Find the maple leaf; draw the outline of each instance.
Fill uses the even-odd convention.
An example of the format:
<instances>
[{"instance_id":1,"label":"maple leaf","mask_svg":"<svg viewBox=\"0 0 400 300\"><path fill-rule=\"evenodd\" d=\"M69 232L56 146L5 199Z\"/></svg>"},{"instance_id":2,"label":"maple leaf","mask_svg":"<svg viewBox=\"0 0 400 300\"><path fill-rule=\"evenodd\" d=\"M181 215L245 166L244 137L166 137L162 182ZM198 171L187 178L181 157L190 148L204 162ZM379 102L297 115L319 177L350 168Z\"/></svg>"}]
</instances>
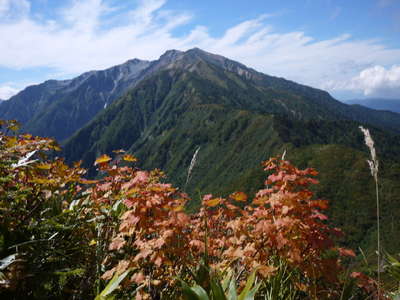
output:
<instances>
[{"instance_id":1,"label":"maple leaf","mask_svg":"<svg viewBox=\"0 0 400 300\"><path fill-rule=\"evenodd\" d=\"M353 250L349 249L342 248L338 248L339 255L343 256L347 256L354 257L356 256Z\"/></svg>"},{"instance_id":2,"label":"maple leaf","mask_svg":"<svg viewBox=\"0 0 400 300\"><path fill-rule=\"evenodd\" d=\"M156 256L156 258L154 260L154 264L159 267L161 266L163 260L161 256Z\"/></svg>"},{"instance_id":3,"label":"maple leaf","mask_svg":"<svg viewBox=\"0 0 400 300\"><path fill-rule=\"evenodd\" d=\"M328 220L328 217L325 215L321 213L315 211L313 215L310 217L314 218L322 220L322 221L327 220Z\"/></svg>"},{"instance_id":4,"label":"maple leaf","mask_svg":"<svg viewBox=\"0 0 400 300\"><path fill-rule=\"evenodd\" d=\"M190 241L189 245L198 249L199 251L204 252L205 250L205 246L204 242L203 242L199 240L193 240L191 241Z\"/></svg>"},{"instance_id":5,"label":"maple leaf","mask_svg":"<svg viewBox=\"0 0 400 300\"><path fill-rule=\"evenodd\" d=\"M207 194L203 196L203 201L206 201L211 199L212 198L212 194Z\"/></svg>"},{"instance_id":6,"label":"maple leaf","mask_svg":"<svg viewBox=\"0 0 400 300\"><path fill-rule=\"evenodd\" d=\"M91 184L95 184L99 182L98 180L94 180L80 179L79 182L83 184L89 184L87 185Z\"/></svg>"},{"instance_id":7,"label":"maple leaf","mask_svg":"<svg viewBox=\"0 0 400 300\"><path fill-rule=\"evenodd\" d=\"M120 260L118 264L115 271L116 271L118 275L121 274L127 270L129 266L130 262L126 260Z\"/></svg>"},{"instance_id":8,"label":"maple leaf","mask_svg":"<svg viewBox=\"0 0 400 300\"><path fill-rule=\"evenodd\" d=\"M137 160L137 158L129 154L127 154L123 156L123 160L130 162L136 162Z\"/></svg>"},{"instance_id":9,"label":"maple leaf","mask_svg":"<svg viewBox=\"0 0 400 300\"><path fill-rule=\"evenodd\" d=\"M328 201L326 200L314 200L310 202L310 206L312 207L316 207L322 209L322 210L326 210L328 207Z\"/></svg>"},{"instance_id":10,"label":"maple leaf","mask_svg":"<svg viewBox=\"0 0 400 300\"><path fill-rule=\"evenodd\" d=\"M263 189L259 190L256 194L256 197L260 197L264 196L273 192L273 189Z\"/></svg>"},{"instance_id":11,"label":"maple leaf","mask_svg":"<svg viewBox=\"0 0 400 300\"><path fill-rule=\"evenodd\" d=\"M94 164L94 165L103 164L107 163L107 162L111 161L111 157L109 157L109 156L105 154L96 159L95 163Z\"/></svg>"},{"instance_id":12,"label":"maple leaf","mask_svg":"<svg viewBox=\"0 0 400 300\"><path fill-rule=\"evenodd\" d=\"M138 171L135 176L132 181L132 184L147 182L148 178L149 180L149 176L148 172L142 171Z\"/></svg>"},{"instance_id":13,"label":"maple leaf","mask_svg":"<svg viewBox=\"0 0 400 300\"><path fill-rule=\"evenodd\" d=\"M109 250L118 250L122 248L126 243L125 239L121 237L117 237L115 238L114 238L109 246Z\"/></svg>"},{"instance_id":14,"label":"maple leaf","mask_svg":"<svg viewBox=\"0 0 400 300\"><path fill-rule=\"evenodd\" d=\"M133 276L131 277L131 281L135 282L135 283L139 284L143 283L146 279L146 278L142 272L140 272L133 274Z\"/></svg>"},{"instance_id":15,"label":"maple leaf","mask_svg":"<svg viewBox=\"0 0 400 300\"><path fill-rule=\"evenodd\" d=\"M105 272L101 277L103 280L108 280L112 278L116 270L116 267L113 268Z\"/></svg>"},{"instance_id":16,"label":"maple leaf","mask_svg":"<svg viewBox=\"0 0 400 300\"><path fill-rule=\"evenodd\" d=\"M143 249L135 256L134 261L138 261L143 258L144 259L146 259L149 255L153 253L153 250L149 249Z\"/></svg>"},{"instance_id":17,"label":"maple leaf","mask_svg":"<svg viewBox=\"0 0 400 300\"><path fill-rule=\"evenodd\" d=\"M268 183L270 183L270 184L275 182L280 181L283 179L283 172L279 172L278 174L273 174L268 177Z\"/></svg>"},{"instance_id":18,"label":"maple leaf","mask_svg":"<svg viewBox=\"0 0 400 300\"><path fill-rule=\"evenodd\" d=\"M156 239L153 243L153 245L154 247L159 249L162 248L163 245L165 245L165 241L164 238L160 238Z\"/></svg>"},{"instance_id":19,"label":"maple leaf","mask_svg":"<svg viewBox=\"0 0 400 300\"><path fill-rule=\"evenodd\" d=\"M234 200L240 202L246 202L248 198L248 197L245 193L241 192L236 192L232 193L229 197Z\"/></svg>"},{"instance_id":20,"label":"maple leaf","mask_svg":"<svg viewBox=\"0 0 400 300\"><path fill-rule=\"evenodd\" d=\"M203 204L206 206L210 207L214 207L220 204L223 200L222 198L213 198L215 199L211 199L203 201Z\"/></svg>"},{"instance_id":21,"label":"maple leaf","mask_svg":"<svg viewBox=\"0 0 400 300\"><path fill-rule=\"evenodd\" d=\"M266 278L274 274L275 272L278 268L273 266L267 265L261 265L263 266L259 266L257 270L262 277Z\"/></svg>"},{"instance_id":22,"label":"maple leaf","mask_svg":"<svg viewBox=\"0 0 400 300\"><path fill-rule=\"evenodd\" d=\"M282 209L282 214L285 215L289 212L290 208L287 206L283 206Z\"/></svg>"}]
</instances>

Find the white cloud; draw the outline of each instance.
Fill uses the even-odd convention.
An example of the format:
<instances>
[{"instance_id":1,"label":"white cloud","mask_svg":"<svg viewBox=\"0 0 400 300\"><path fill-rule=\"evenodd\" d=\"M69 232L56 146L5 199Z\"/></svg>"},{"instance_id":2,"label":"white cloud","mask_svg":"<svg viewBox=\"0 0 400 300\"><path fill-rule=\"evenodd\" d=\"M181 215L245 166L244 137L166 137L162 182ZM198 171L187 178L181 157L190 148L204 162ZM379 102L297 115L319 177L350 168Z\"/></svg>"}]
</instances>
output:
<instances>
[{"instance_id":1,"label":"white cloud","mask_svg":"<svg viewBox=\"0 0 400 300\"><path fill-rule=\"evenodd\" d=\"M3 100L7 100L12 96L19 92L19 89L12 87L13 86L3 85L5 86L0 86L0 99Z\"/></svg>"},{"instance_id":2,"label":"white cloud","mask_svg":"<svg viewBox=\"0 0 400 300\"><path fill-rule=\"evenodd\" d=\"M356 92L362 92L366 96L376 96L390 98L400 98L400 65L394 65L388 68L378 65L373 66L363 70L356 76L347 81L331 82L330 88L335 90L348 90Z\"/></svg>"},{"instance_id":3,"label":"white cloud","mask_svg":"<svg viewBox=\"0 0 400 300\"><path fill-rule=\"evenodd\" d=\"M0 17L1 17L3 21L10 21L10 20L15 18L22 17L28 14L30 10L30 3L26 0L0 0Z\"/></svg>"},{"instance_id":4,"label":"white cloud","mask_svg":"<svg viewBox=\"0 0 400 300\"><path fill-rule=\"evenodd\" d=\"M60 18L42 22L29 15L29 6L23 5L27 0L0 0L0 10L4 14L10 14L10 3L21 3L18 18L5 22L0 18L0 66L15 69L23 69L39 67L51 68L53 73L76 75L88 70L105 68L125 61L132 58L155 59L168 49L178 49L183 50L196 47L237 60L264 73L280 76L306 84L335 91L343 81L350 81L363 70L375 65L390 66L400 62L400 49L387 47L378 40L356 40L347 34L323 40L318 40L302 31L280 32L273 28L266 16L244 21L226 30L222 36L212 36L205 25L194 26L183 34L177 35L175 29L180 28L191 20L191 15L186 12L168 11L162 7L167 0L139 0L135 9L127 9L127 2L119 2L119 7L106 0L73 0L59 14Z\"/></svg>"}]
</instances>

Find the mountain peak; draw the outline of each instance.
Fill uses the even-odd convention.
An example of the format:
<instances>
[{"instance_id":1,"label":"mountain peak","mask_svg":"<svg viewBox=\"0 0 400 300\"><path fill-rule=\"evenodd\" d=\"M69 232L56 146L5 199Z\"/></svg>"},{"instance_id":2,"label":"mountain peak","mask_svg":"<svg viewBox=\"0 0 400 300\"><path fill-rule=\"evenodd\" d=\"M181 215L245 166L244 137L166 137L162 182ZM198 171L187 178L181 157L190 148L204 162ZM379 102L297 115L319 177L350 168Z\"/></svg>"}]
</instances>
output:
<instances>
[{"instance_id":1,"label":"mountain peak","mask_svg":"<svg viewBox=\"0 0 400 300\"><path fill-rule=\"evenodd\" d=\"M192 48L185 51L176 50L174 49L166 51L163 55L161 55L159 60L167 60L171 62L178 61L176 60L186 59L190 61L201 59L203 59L207 61L214 62L218 60L221 61L229 60L228 59L222 56L210 53L199 48L195 47L196 48Z\"/></svg>"},{"instance_id":2,"label":"mountain peak","mask_svg":"<svg viewBox=\"0 0 400 300\"><path fill-rule=\"evenodd\" d=\"M186 53L191 53L200 54L215 55L208 52L197 47L193 47L195 48L192 48L186 51Z\"/></svg>"},{"instance_id":3,"label":"mountain peak","mask_svg":"<svg viewBox=\"0 0 400 300\"><path fill-rule=\"evenodd\" d=\"M196 70L196 64L202 61L216 66L229 71L244 75L249 78L255 76L257 72L253 70L238 62L229 59L223 56L214 54L203 50L199 48L195 47L185 51L175 50L169 50L164 53L158 60L154 62L152 69L153 71L162 68L181 68L192 71Z\"/></svg>"},{"instance_id":4,"label":"mountain peak","mask_svg":"<svg viewBox=\"0 0 400 300\"><path fill-rule=\"evenodd\" d=\"M130 64L137 64L145 62L149 62L147 60L143 60L136 58L132 59L130 59L121 65Z\"/></svg>"},{"instance_id":5,"label":"mountain peak","mask_svg":"<svg viewBox=\"0 0 400 300\"><path fill-rule=\"evenodd\" d=\"M171 49L172 50L167 50L165 53L160 56L160 60L163 59L173 60L177 58L183 54L185 52L183 52L179 50Z\"/></svg>"}]
</instances>

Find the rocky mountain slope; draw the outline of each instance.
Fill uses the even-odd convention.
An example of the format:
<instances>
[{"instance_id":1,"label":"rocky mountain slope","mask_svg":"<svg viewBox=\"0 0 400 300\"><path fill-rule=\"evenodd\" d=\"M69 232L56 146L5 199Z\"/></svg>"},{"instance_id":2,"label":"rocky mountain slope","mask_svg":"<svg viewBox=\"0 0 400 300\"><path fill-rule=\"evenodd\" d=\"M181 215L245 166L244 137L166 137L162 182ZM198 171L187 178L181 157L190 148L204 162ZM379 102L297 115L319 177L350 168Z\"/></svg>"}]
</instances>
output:
<instances>
[{"instance_id":1,"label":"rocky mountain slope","mask_svg":"<svg viewBox=\"0 0 400 300\"><path fill-rule=\"evenodd\" d=\"M5 119L16 119L22 123L25 131L42 136L49 136L57 139L62 140L68 137L88 122L101 110L111 103L139 80L141 71L148 67L151 62L134 59L120 65L101 71L90 71L70 80L50 80L38 85L30 86L0 105L0 118Z\"/></svg>"}]
</instances>

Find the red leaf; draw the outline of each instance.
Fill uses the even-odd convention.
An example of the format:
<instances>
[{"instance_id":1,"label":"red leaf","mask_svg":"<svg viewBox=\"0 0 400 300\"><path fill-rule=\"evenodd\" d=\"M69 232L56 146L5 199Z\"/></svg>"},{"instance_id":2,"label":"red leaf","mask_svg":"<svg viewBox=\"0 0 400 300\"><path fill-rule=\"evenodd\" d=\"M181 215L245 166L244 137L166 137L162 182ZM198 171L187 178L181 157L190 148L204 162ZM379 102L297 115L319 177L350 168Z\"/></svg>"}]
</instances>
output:
<instances>
[{"instance_id":1,"label":"red leaf","mask_svg":"<svg viewBox=\"0 0 400 300\"><path fill-rule=\"evenodd\" d=\"M342 248L338 248L339 255L343 256L347 256L354 257L356 256L353 250L349 249Z\"/></svg>"}]
</instances>

